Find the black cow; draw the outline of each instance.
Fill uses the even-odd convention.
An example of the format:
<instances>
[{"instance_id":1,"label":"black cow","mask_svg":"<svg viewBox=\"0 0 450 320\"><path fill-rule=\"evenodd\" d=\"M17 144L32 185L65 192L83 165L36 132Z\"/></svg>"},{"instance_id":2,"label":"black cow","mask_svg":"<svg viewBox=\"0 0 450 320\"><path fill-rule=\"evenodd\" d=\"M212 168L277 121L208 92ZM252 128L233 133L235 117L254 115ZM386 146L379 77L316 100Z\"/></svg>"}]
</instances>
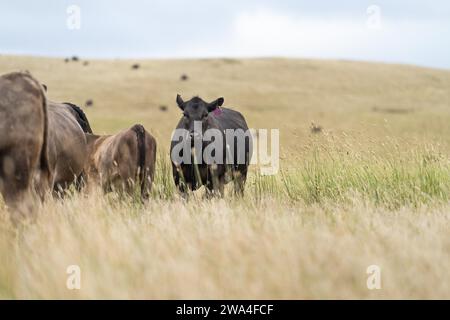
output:
<instances>
[{"instance_id":1,"label":"black cow","mask_svg":"<svg viewBox=\"0 0 450 320\"><path fill-rule=\"evenodd\" d=\"M186 196L188 189L193 191L205 185L208 196L217 195L223 196L224 186L227 182L234 181L236 194L243 195L246 178L252 152L252 139L245 118L239 112L226 108L221 108L225 98L220 98L210 103L206 102L199 97L195 97L185 103L179 94L176 100L179 107L183 112L183 116L179 122L176 129L180 130L175 132L171 144L171 157L174 181L182 195ZM207 138L209 129L216 129L209 132L214 132L217 136ZM215 149L211 152L212 158L203 152L210 146L209 150ZM186 149L190 151L189 155L185 156ZM181 130L185 134L175 134ZM201 132L197 127L201 123Z\"/></svg>"}]
</instances>

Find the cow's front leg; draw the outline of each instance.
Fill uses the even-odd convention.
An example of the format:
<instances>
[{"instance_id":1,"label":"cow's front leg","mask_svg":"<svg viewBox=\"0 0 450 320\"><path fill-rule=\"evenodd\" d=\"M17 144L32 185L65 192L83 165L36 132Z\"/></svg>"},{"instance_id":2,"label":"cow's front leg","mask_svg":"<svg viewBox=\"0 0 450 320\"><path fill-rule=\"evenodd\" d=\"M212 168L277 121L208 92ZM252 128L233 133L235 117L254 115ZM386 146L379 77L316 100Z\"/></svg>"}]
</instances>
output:
<instances>
[{"instance_id":1,"label":"cow's front leg","mask_svg":"<svg viewBox=\"0 0 450 320\"><path fill-rule=\"evenodd\" d=\"M188 200L189 198L189 187L186 183L182 182L177 185L177 188L182 199L184 200Z\"/></svg>"},{"instance_id":2,"label":"cow's front leg","mask_svg":"<svg viewBox=\"0 0 450 320\"><path fill-rule=\"evenodd\" d=\"M205 186L206 188L206 197L210 199L211 198L215 196L219 197L223 197L224 195L224 181L223 177L219 176L219 169L217 165L212 165L208 168L208 172L209 174L208 180Z\"/></svg>"},{"instance_id":3,"label":"cow's front leg","mask_svg":"<svg viewBox=\"0 0 450 320\"><path fill-rule=\"evenodd\" d=\"M188 198L189 187L186 182L182 173L181 169L178 166L175 171L174 169L174 181L178 191L182 199L187 200Z\"/></svg>"},{"instance_id":4,"label":"cow's front leg","mask_svg":"<svg viewBox=\"0 0 450 320\"><path fill-rule=\"evenodd\" d=\"M206 189L206 198L209 199L213 198L214 197L219 197L223 198L224 196L224 183L222 179L218 179L217 182L213 183L212 181L207 181L209 182L205 185Z\"/></svg>"},{"instance_id":5,"label":"cow's front leg","mask_svg":"<svg viewBox=\"0 0 450 320\"><path fill-rule=\"evenodd\" d=\"M244 193L244 190L247 176L247 172L246 170L244 171L235 171L233 172L234 192L235 196L242 197L243 197Z\"/></svg>"}]
</instances>

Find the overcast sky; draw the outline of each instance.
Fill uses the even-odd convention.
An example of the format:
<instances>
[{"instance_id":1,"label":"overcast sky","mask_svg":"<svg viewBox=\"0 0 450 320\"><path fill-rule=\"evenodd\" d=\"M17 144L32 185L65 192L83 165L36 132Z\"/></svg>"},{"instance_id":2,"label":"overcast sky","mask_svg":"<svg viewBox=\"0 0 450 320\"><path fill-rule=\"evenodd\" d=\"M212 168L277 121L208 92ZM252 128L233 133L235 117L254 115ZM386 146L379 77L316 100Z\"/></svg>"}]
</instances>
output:
<instances>
[{"instance_id":1,"label":"overcast sky","mask_svg":"<svg viewBox=\"0 0 450 320\"><path fill-rule=\"evenodd\" d=\"M212 0L124 0L120 1L108 0L42 0L38 1L22 0L7 1L0 0L0 53L57 56L61 57L75 55L91 58L200 57L262 57L271 56L368 60L413 64L450 69L450 0L390 0L376 1L354 0L339 1L265 0L218 1Z\"/></svg>"}]
</instances>

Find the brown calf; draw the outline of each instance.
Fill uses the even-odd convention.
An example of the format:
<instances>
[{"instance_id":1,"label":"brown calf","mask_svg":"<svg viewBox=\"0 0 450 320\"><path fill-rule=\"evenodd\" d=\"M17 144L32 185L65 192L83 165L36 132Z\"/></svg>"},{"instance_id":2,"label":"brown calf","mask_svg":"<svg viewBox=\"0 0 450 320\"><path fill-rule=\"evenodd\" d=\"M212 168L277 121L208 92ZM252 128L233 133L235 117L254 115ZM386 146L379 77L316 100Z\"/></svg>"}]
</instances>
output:
<instances>
[{"instance_id":1,"label":"brown calf","mask_svg":"<svg viewBox=\"0 0 450 320\"><path fill-rule=\"evenodd\" d=\"M148 198L150 192L154 177L156 157L156 141L152 135L146 131L142 125L135 125L129 129L124 130L114 135L101 136L90 134L86 134L88 145L88 158L85 169L89 182L93 180L103 188L104 192L117 191L132 194L135 184L139 183L141 199L144 200Z\"/></svg>"}]
</instances>

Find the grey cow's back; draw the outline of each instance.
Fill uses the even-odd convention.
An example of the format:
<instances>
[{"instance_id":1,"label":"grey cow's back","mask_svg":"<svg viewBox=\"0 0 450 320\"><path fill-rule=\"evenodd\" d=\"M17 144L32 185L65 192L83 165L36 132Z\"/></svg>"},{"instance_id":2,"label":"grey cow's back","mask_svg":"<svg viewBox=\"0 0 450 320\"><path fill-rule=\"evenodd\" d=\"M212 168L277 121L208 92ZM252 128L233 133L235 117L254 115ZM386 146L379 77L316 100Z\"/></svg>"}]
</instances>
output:
<instances>
[{"instance_id":1,"label":"grey cow's back","mask_svg":"<svg viewBox=\"0 0 450 320\"><path fill-rule=\"evenodd\" d=\"M52 101L48 101L48 133L49 143L48 152L49 162L54 174L53 183L55 187L59 186L64 189L74 181L82 172L87 154L87 144L85 135L83 129L77 120L76 116L70 106L64 103L59 103Z\"/></svg>"}]
</instances>

